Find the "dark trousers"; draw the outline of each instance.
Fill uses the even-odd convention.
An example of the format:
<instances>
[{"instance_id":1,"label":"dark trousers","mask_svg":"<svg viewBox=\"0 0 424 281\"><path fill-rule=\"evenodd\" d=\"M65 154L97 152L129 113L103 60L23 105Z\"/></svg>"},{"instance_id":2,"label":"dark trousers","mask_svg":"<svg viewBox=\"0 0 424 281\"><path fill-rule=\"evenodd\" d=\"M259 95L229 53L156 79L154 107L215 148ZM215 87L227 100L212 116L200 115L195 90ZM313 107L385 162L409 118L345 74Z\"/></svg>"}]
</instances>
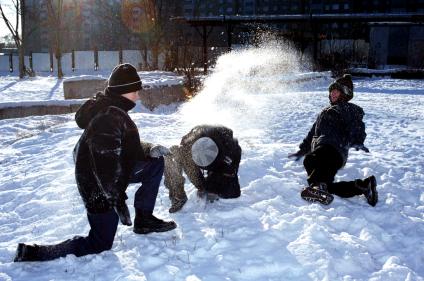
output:
<instances>
[{"instance_id":1,"label":"dark trousers","mask_svg":"<svg viewBox=\"0 0 424 281\"><path fill-rule=\"evenodd\" d=\"M342 168L343 164L343 160L337 150L331 146L327 145L323 145L312 152L306 155L303 163L308 175L307 181L310 186L316 184L323 183L327 184L328 192L341 197L347 198L362 194L362 191L356 186L355 181L339 182L334 183L334 178L338 170Z\"/></svg>"},{"instance_id":2,"label":"dark trousers","mask_svg":"<svg viewBox=\"0 0 424 281\"><path fill-rule=\"evenodd\" d=\"M129 179L129 183L141 183L141 185L138 189L135 194L134 203L135 208L143 211L152 213L154 208L161 180L163 176L164 170L164 160L163 156L158 158L153 158L148 161L141 161L137 162Z\"/></svg>"},{"instance_id":3,"label":"dark trousers","mask_svg":"<svg viewBox=\"0 0 424 281\"><path fill-rule=\"evenodd\" d=\"M41 245L37 247L34 260L43 261L51 260L71 254L73 254L78 257L90 254L96 254L111 249L113 244L114 237L116 233L118 222L118 216L112 208L109 212L96 214L87 213L88 221L91 228L87 237L77 236L55 245Z\"/></svg>"},{"instance_id":4,"label":"dark trousers","mask_svg":"<svg viewBox=\"0 0 424 281\"><path fill-rule=\"evenodd\" d=\"M114 209L112 209L107 212L94 214L87 212L88 221L90 225L90 230L88 236L84 237L78 236L55 245L46 246L39 246L37 250L37 260L42 261L51 260L71 254L73 254L78 257L90 254L96 254L111 249L117 229L119 219ZM148 161L140 161L136 163L130 178L130 183L142 183L141 187L136 191L134 203L135 208L140 209L144 211L153 212L160 183L163 175L164 167L164 162L163 157L152 159Z\"/></svg>"}]
</instances>

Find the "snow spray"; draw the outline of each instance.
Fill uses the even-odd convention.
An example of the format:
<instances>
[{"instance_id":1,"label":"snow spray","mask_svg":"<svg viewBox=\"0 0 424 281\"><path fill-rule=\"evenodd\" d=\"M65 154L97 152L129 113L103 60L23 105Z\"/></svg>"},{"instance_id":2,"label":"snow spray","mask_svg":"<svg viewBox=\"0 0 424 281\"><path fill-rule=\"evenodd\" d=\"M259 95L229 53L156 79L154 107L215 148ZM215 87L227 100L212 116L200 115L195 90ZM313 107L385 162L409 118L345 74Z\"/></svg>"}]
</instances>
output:
<instances>
[{"instance_id":1,"label":"snow spray","mask_svg":"<svg viewBox=\"0 0 424 281\"><path fill-rule=\"evenodd\" d=\"M250 137L263 133L263 129L267 127L269 120L266 113L273 104L283 102L284 94L288 89L289 85L282 78L302 72L300 58L291 46L277 41L272 41L257 47L251 47L226 53L218 58L215 67L205 79L202 90L189 102L182 106L180 113L188 128L200 124L219 124L227 126L237 131L237 135L243 134Z\"/></svg>"}]
</instances>

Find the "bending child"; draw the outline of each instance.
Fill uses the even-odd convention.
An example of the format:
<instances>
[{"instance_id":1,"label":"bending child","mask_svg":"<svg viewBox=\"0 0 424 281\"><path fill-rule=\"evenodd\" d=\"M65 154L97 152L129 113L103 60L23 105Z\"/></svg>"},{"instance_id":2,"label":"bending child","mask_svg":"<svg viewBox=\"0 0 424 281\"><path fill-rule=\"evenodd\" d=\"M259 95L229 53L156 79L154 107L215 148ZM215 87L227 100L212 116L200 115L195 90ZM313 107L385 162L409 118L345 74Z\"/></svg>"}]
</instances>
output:
<instances>
[{"instance_id":1,"label":"bending child","mask_svg":"<svg viewBox=\"0 0 424 281\"><path fill-rule=\"evenodd\" d=\"M200 125L195 127L187 134L183 137L179 146L172 146L170 149L173 154L165 156L165 177L164 184L169 190L169 195L172 205L169 211L171 213L176 212L182 208L187 201L187 197L184 188L184 184L185 180L183 176L183 170L189 179L198 190L199 197L206 197L209 201L213 201L219 197L224 198L236 198L240 196L240 187L238 179L238 171L242 150L238 143L237 139L233 137L233 132L231 129L221 126Z\"/></svg>"}]
</instances>

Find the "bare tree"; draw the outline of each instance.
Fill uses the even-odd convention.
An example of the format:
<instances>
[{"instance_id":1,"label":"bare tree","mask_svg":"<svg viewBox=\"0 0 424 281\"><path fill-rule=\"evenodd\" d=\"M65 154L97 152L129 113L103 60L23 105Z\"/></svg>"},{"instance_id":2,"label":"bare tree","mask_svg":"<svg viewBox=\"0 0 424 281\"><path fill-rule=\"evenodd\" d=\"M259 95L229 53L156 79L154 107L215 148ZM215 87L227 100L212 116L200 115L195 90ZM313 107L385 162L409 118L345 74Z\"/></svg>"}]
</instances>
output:
<instances>
[{"instance_id":1,"label":"bare tree","mask_svg":"<svg viewBox=\"0 0 424 281\"><path fill-rule=\"evenodd\" d=\"M139 32L141 44L141 48L144 49L144 63L148 63L147 60L147 50L151 50L152 59L151 64L151 69L158 69L159 65L159 55L161 51L161 45L164 35L164 30L163 25L164 21L163 17L164 5L164 1L162 0L155 1L145 0L141 0L140 3L143 11L141 15L140 27Z\"/></svg>"},{"instance_id":2,"label":"bare tree","mask_svg":"<svg viewBox=\"0 0 424 281\"><path fill-rule=\"evenodd\" d=\"M53 49L54 53L57 63L57 76L59 79L63 78L62 63L62 36L64 28L63 27L62 15L63 9L63 0L47 0L46 2L48 13L48 24L51 30L51 42L53 45Z\"/></svg>"},{"instance_id":3,"label":"bare tree","mask_svg":"<svg viewBox=\"0 0 424 281\"><path fill-rule=\"evenodd\" d=\"M170 27L169 19L178 4L176 1L166 0L138 0L133 1L123 1L122 11L123 21L129 28L133 35L138 38L139 46L143 59L144 66L151 69L159 69L159 58L161 54L166 54L169 49L172 48L172 40L169 38L173 36L172 32L166 32ZM150 51L151 55L151 61L148 60Z\"/></svg>"},{"instance_id":4,"label":"bare tree","mask_svg":"<svg viewBox=\"0 0 424 281\"><path fill-rule=\"evenodd\" d=\"M199 90L201 86L201 82L200 67L202 64L202 48L194 46L191 36L185 32L184 27L180 27L177 31L178 37L177 48L178 62L176 66L176 71L180 74L185 75L184 84L187 96L192 96Z\"/></svg>"},{"instance_id":5,"label":"bare tree","mask_svg":"<svg viewBox=\"0 0 424 281\"><path fill-rule=\"evenodd\" d=\"M19 77L22 78L25 76L26 70L24 59L25 52L24 47L24 41L21 29L20 22L24 28L25 20L25 0L12 0L16 18L16 23L15 27L7 17L4 12L2 5L0 3L0 12L3 19L11 34L17 48L19 57Z\"/></svg>"}]
</instances>

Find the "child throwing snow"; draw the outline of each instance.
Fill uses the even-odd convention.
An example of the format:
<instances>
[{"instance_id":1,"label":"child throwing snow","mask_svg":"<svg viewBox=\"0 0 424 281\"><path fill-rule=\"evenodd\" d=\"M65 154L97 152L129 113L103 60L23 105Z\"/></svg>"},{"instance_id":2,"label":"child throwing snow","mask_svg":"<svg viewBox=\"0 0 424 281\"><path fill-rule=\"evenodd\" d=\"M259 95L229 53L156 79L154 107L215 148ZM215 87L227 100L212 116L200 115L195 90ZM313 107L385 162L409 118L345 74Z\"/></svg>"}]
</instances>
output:
<instances>
[{"instance_id":1,"label":"child throwing snow","mask_svg":"<svg viewBox=\"0 0 424 281\"><path fill-rule=\"evenodd\" d=\"M334 182L334 178L338 170L344 166L347 160L349 148L361 149L366 152L370 152L364 145L364 141L366 137L365 128L363 121L364 112L362 108L354 104L349 102L353 97L353 84L350 75L345 75L332 83L329 87L329 93L330 105L322 110L309 132L307 136L299 146L300 150L288 156L298 161L301 157L306 156L303 163L308 176L307 180L310 185L301 192L301 197L306 200L312 202L318 202L327 205L331 203L333 199L333 194L346 198L352 197L356 195L364 195L369 205L375 206L378 200L378 194L376 188L376 180L374 176L347 182Z\"/></svg>"}]
</instances>

